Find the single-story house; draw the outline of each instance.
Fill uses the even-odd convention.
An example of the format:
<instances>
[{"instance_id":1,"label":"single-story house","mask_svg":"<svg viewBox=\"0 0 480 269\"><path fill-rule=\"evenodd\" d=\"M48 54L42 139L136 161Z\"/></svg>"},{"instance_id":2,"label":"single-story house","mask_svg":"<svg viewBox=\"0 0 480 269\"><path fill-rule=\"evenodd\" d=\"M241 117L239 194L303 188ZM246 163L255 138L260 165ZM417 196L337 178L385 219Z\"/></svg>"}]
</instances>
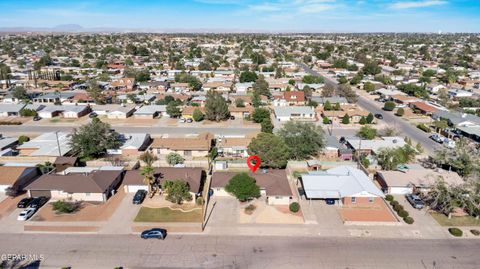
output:
<instances>
[{"instance_id":1,"label":"single-story house","mask_svg":"<svg viewBox=\"0 0 480 269\"><path fill-rule=\"evenodd\" d=\"M133 105L122 105L111 104L107 105L96 105L92 106L92 112L93 112L100 116L107 116L107 118L112 119L125 119L129 117L133 114L135 110L135 106Z\"/></svg>"},{"instance_id":2,"label":"single-story house","mask_svg":"<svg viewBox=\"0 0 480 269\"><path fill-rule=\"evenodd\" d=\"M187 182L191 193L194 199L192 200L194 203L196 197L202 192L204 183L206 178L206 173L200 168L160 167L155 169L154 176L156 181L161 185L165 180L176 180L178 179ZM125 192L133 193L139 190L148 190L148 186L145 182L145 177L141 174L141 170L131 170L126 172L125 177L123 183Z\"/></svg>"},{"instance_id":3,"label":"single-story house","mask_svg":"<svg viewBox=\"0 0 480 269\"><path fill-rule=\"evenodd\" d=\"M21 192L25 187L31 183L39 176L39 172L37 167L13 166L0 166L0 193L4 193L7 188L11 187Z\"/></svg>"},{"instance_id":4,"label":"single-story house","mask_svg":"<svg viewBox=\"0 0 480 269\"><path fill-rule=\"evenodd\" d=\"M154 138L152 143L150 147L151 151L159 157L164 157L173 152L177 153L184 158L204 157L207 156L212 146L213 135L209 133L203 133L195 137L188 137L180 138L176 137L172 138L168 137Z\"/></svg>"},{"instance_id":5,"label":"single-story house","mask_svg":"<svg viewBox=\"0 0 480 269\"><path fill-rule=\"evenodd\" d=\"M151 141L150 135L146 133L131 133L129 134L120 134L121 140L123 144L117 149L107 149L107 154L112 155L133 156L133 157L141 155L147 148Z\"/></svg>"},{"instance_id":6,"label":"single-story house","mask_svg":"<svg viewBox=\"0 0 480 269\"><path fill-rule=\"evenodd\" d=\"M21 103L17 104L0 104L0 117L17 116L21 115L20 114L20 112L25 106L25 104Z\"/></svg>"},{"instance_id":7,"label":"single-story house","mask_svg":"<svg viewBox=\"0 0 480 269\"><path fill-rule=\"evenodd\" d=\"M375 178L382 188L383 192L389 194L410 194L418 191L423 192L428 192L430 189L437 181L442 180L449 185L459 185L465 182L456 172L439 169L428 169L416 164L407 164L395 170L389 171L377 171Z\"/></svg>"},{"instance_id":8,"label":"single-story house","mask_svg":"<svg viewBox=\"0 0 480 269\"><path fill-rule=\"evenodd\" d=\"M457 112L453 112L441 110L432 114L432 118L435 120L440 120L444 119L448 121L449 125L457 127L461 127L470 126L480 125L480 117L470 114Z\"/></svg>"},{"instance_id":9,"label":"single-story house","mask_svg":"<svg viewBox=\"0 0 480 269\"><path fill-rule=\"evenodd\" d=\"M381 190L377 188L364 172L356 168L349 166L340 166L324 171L312 171L307 174L301 175L301 184L307 199L335 199L342 205L352 205L368 207L374 206L377 203L383 203L382 198L385 196Z\"/></svg>"},{"instance_id":10,"label":"single-story house","mask_svg":"<svg viewBox=\"0 0 480 269\"><path fill-rule=\"evenodd\" d=\"M370 112L354 104L347 104L343 105L340 105L340 110L337 111L333 110L326 110L322 107L317 108L317 111L323 116L334 120L341 121L345 115L349 116L352 123L358 123L361 119L363 117L367 117L370 113Z\"/></svg>"},{"instance_id":11,"label":"single-story house","mask_svg":"<svg viewBox=\"0 0 480 269\"><path fill-rule=\"evenodd\" d=\"M270 170L260 171L253 173L249 172L248 175L256 179L256 184L260 187L261 195L265 197L269 205L289 205L293 198L292 190L291 190L285 170L281 169L268 169ZM211 181L211 187L214 191L214 195L221 196L230 196L230 194L225 191L225 187L231 178L237 174L236 172L214 172Z\"/></svg>"},{"instance_id":12,"label":"single-story house","mask_svg":"<svg viewBox=\"0 0 480 269\"><path fill-rule=\"evenodd\" d=\"M330 159L336 159L338 158L345 161L349 161L353 159L353 151L350 149L341 144L335 136L327 135L326 138L326 142L325 147L322 152L323 156Z\"/></svg>"},{"instance_id":13,"label":"single-story house","mask_svg":"<svg viewBox=\"0 0 480 269\"><path fill-rule=\"evenodd\" d=\"M75 94L74 92L53 92L49 93L45 93L33 98L33 102L37 103L48 104L60 104L64 102L72 100L74 98Z\"/></svg>"},{"instance_id":14,"label":"single-story house","mask_svg":"<svg viewBox=\"0 0 480 269\"><path fill-rule=\"evenodd\" d=\"M72 150L69 144L69 134L60 132L51 132L49 133L45 133L28 141L17 147L20 156L63 156L67 154Z\"/></svg>"},{"instance_id":15,"label":"single-story house","mask_svg":"<svg viewBox=\"0 0 480 269\"><path fill-rule=\"evenodd\" d=\"M292 120L309 121L315 121L316 119L315 112L313 108L308 106L291 106L287 107L276 107L274 108L274 112L275 116L278 121L288 121Z\"/></svg>"},{"instance_id":16,"label":"single-story house","mask_svg":"<svg viewBox=\"0 0 480 269\"><path fill-rule=\"evenodd\" d=\"M242 119L247 117L253 113L254 109L252 106L240 107L233 106L229 106L228 110L229 110L231 116L235 116L233 117Z\"/></svg>"},{"instance_id":17,"label":"single-story house","mask_svg":"<svg viewBox=\"0 0 480 269\"><path fill-rule=\"evenodd\" d=\"M382 139L366 140L358 138L347 138L346 141L348 146L355 151L358 151L362 153L369 154L376 154L380 149L385 148L397 148L402 147L407 144L404 139L405 138L399 137L382 137Z\"/></svg>"},{"instance_id":18,"label":"single-story house","mask_svg":"<svg viewBox=\"0 0 480 269\"><path fill-rule=\"evenodd\" d=\"M25 188L27 190L30 197L34 197L43 196L50 197L53 201L57 200L70 199L80 201L105 202L111 197L119 186L122 180L123 170L94 170L90 172L76 173L69 173L64 175L58 174L47 174L43 175Z\"/></svg>"},{"instance_id":19,"label":"single-story house","mask_svg":"<svg viewBox=\"0 0 480 269\"><path fill-rule=\"evenodd\" d=\"M226 138L217 139L217 144L218 154L225 157L230 157L245 158L249 156L248 151L247 153L247 148L251 141L251 138L228 137Z\"/></svg>"},{"instance_id":20,"label":"single-story house","mask_svg":"<svg viewBox=\"0 0 480 269\"><path fill-rule=\"evenodd\" d=\"M52 118L56 116L61 116L65 118L78 118L88 114L90 112L90 108L89 106L77 105L48 105L37 113L42 118Z\"/></svg>"},{"instance_id":21,"label":"single-story house","mask_svg":"<svg viewBox=\"0 0 480 269\"><path fill-rule=\"evenodd\" d=\"M159 116L168 116L168 115L166 111L166 105L145 105L141 107L136 111L133 114L135 118L152 119Z\"/></svg>"},{"instance_id":22,"label":"single-story house","mask_svg":"<svg viewBox=\"0 0 480 269\"><path fill-rule=\"evenodd\" d=\"M197 109L199 109L204 115L205 113L205 107L204 107L187 106L182 109L182 118L187 119L192 119L193 117L193 112Z\"/></svg>"}]
</instances>

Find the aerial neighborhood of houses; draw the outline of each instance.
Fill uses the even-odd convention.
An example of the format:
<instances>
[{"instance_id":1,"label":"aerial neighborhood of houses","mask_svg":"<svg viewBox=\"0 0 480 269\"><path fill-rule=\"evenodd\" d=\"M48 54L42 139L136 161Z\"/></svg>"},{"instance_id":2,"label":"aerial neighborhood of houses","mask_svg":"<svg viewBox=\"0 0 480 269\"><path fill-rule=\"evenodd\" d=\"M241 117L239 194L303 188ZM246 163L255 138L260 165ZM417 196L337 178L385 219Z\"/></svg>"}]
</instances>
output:
<instances>
[{"instance_id":1,"label":"aerial neighborhood of houses","mask_svg":"<svg viewBox=\"0 0 480 269\"><path fill-rule=\"evenodd\" d=\"M52 35L29 35L7 34L0 36L0 228L7 233L42 232L139 233L147 227L160 227L174 233L230 233L241 227L262 230L266 235L278 228L296 226L299 233L328 231L335 236L349 234L353 227L368 227L376 236L386 231L389 236L434 238L455 236L474 237L479 235L480 197L480 48L477 43L469 43L470 35L436 36L434 43L415 35L398 35L392 40L389 35L260 35L60 34ZM253 155L260 157L259 170L250 171L246 159Z\"/></svg>"}]
</instances>

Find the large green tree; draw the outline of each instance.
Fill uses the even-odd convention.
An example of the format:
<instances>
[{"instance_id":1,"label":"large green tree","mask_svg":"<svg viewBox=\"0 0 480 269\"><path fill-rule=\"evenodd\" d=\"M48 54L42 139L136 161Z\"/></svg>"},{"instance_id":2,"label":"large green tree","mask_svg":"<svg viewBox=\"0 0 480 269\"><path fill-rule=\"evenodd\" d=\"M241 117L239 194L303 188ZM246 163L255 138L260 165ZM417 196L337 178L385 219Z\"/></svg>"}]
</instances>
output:
<instances>
[{"instance_id":1,"label":"large green tree","mask_svg":"<svg viewBox=\"0 0 480 269\"><path fill-rule=\"evenodd\" d=\"M260 188L257 186L256 181L253 177L251 177L246 173L239 173L232 177L229 181L225 187L225 190L233 195L240 201L246 201L251 199L260 197Z\"/></svg>"},{"instance_id":2,"label":"large green tree","mask_svg":"<svg viewBox=\"0 0 480 269\"><path fill-rule=\"evenodd\" d=\"M303 160L310 157L318 154L320 150L324 147L325 143L324 138L324 132L322 128L311 123L306 123L293 121L289 121L279 130L278 135L285 141L286 145L290 148L293 158L299 160Z\"/></svg>"},{"instance_id":3,"label":"large green tree","mask_svg":"<svg viewBox=\"0 0 480 269\"><path fill-rule=\"evenodd\" d=\"M270 133L261 133L255 138L253 138L251 142L248 146L248 151L250 155L257 155L261 160L261 167L278 168L284 168L291 157L290 149L282 138Z\"/></svg>"},{"instance_id":4,"label":"large green tree","mask_svg":"<svg viewBox=\"0 0 480 269\"><path fill-rule=\"evenodd\" d=\"M101 122L98 118L93 118L91 122L78 128L75 128L70 136L69 144L74 154L85 159L90 159L102 156L106 153L107 149L118 149L122 144L119 134L113 130L109 124Z\"/></svg>"},{"instance_id":5,"label":"large green tree","mask_svg":"<svg viewBox=\"0 0 480 269\"><path fill-rule=\"evenodd\" d=\"M163 189L167 194L165 199L173 203L180 204L184 201L190 201L192 200L192 196L189 191L189 187L187 183L183 180L182 180L176 179L178 180L168 180L164 181L163 185Z\"/></svg>"},{"instance_id":6,"label":"large green tree","mask_svg":"<svg viewBox=\"0 0 480 269\"><path fill-rule=\"evenodd\" d=\"M205 115L208 120L217 121L223 120L228 118L230 114L228 108L227 102L219 92L213 91L212 90L207 93L205 107Z\"/></svg>"}]
</instances>

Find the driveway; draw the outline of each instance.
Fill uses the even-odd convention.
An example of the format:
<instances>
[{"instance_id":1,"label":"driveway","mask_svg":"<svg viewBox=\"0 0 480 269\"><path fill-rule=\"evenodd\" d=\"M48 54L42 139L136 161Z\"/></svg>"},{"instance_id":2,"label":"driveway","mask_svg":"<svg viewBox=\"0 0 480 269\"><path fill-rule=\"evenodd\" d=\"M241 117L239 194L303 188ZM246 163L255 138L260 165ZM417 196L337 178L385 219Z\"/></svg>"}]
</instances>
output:
<instances>
[{"instance_id":1,"label":"driveway","mask_svg":"<svg viewBox=\"0 0 480 269\"><path fill-rule=\"evenodd\" d=\"M217 227L229 227L234 226L238 224L239 210L239 206L238 202L235 198L231 197L214 197L210 200L207 215L207 222L206 227L214 227L213 230Z\"/></svg>"},{"instance_id":2,"label":"driveway","mask_svg":"<svg viewBox=\"0 0 480 269\"><path fill-rule=\"evenodd\" d=\"M421 210L415 209L413 208L403 195L394 195L395 198L404 208L414 220L413 224L408 226L418 231L422 234L426 236L430 235L434 236L445 232L445 228L444 230L427 211L425 208Z\"/></svg>"},{"instance_id":3,"label":"driveway","mask_svg":"<svg viewBox=\"0 0 480 269\"><path fill-rule=\"evenodd\" d=\"M118 206L115 211L106 223L101 226L99 233L118 234L126 234L131 233L131 229L135 218L141 206L142 205L134 205L132 202L134 193L127 193ZM118 191L123 191L123 189L121 190Z\"/></svg>"}]
</instances>

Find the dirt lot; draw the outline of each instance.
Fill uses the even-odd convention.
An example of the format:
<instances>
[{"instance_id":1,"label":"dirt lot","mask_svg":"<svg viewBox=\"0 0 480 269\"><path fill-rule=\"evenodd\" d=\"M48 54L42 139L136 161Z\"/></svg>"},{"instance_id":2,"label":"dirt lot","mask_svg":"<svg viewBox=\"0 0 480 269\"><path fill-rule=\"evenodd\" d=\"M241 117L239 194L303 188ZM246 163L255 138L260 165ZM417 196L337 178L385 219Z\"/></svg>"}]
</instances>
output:
<instances>
[{"instance_id":1,"label":"dirt lot","mask_svg":"<svg viewBox=\"0 0 480 269\"><path fill-rule=\"evenodd\" d=\"M358 207L344 207L339 209L339 212L343 220L343 221L366 222L396 222L398 221L386 205L382 203L380 207L364 207L366 208Z\"/></svg>"},{"instance_id":2,"label":"dirt lot","mask_svg":"<svg viewBox=\"0 0 480 269\"><path fill-rule=\"evenodd\" d=\"M38 211L32 219L32 221L51 221L53 222L58 221L62 222L77 221L105 221L109 219L115 211L125 196L125 192L120 191L112 197L105 203L100 204L98 203L83 202L80 210L74 213L70 214L58 214L53 211L51 204L47 204Z\"/></svg>"}]
</instances>

